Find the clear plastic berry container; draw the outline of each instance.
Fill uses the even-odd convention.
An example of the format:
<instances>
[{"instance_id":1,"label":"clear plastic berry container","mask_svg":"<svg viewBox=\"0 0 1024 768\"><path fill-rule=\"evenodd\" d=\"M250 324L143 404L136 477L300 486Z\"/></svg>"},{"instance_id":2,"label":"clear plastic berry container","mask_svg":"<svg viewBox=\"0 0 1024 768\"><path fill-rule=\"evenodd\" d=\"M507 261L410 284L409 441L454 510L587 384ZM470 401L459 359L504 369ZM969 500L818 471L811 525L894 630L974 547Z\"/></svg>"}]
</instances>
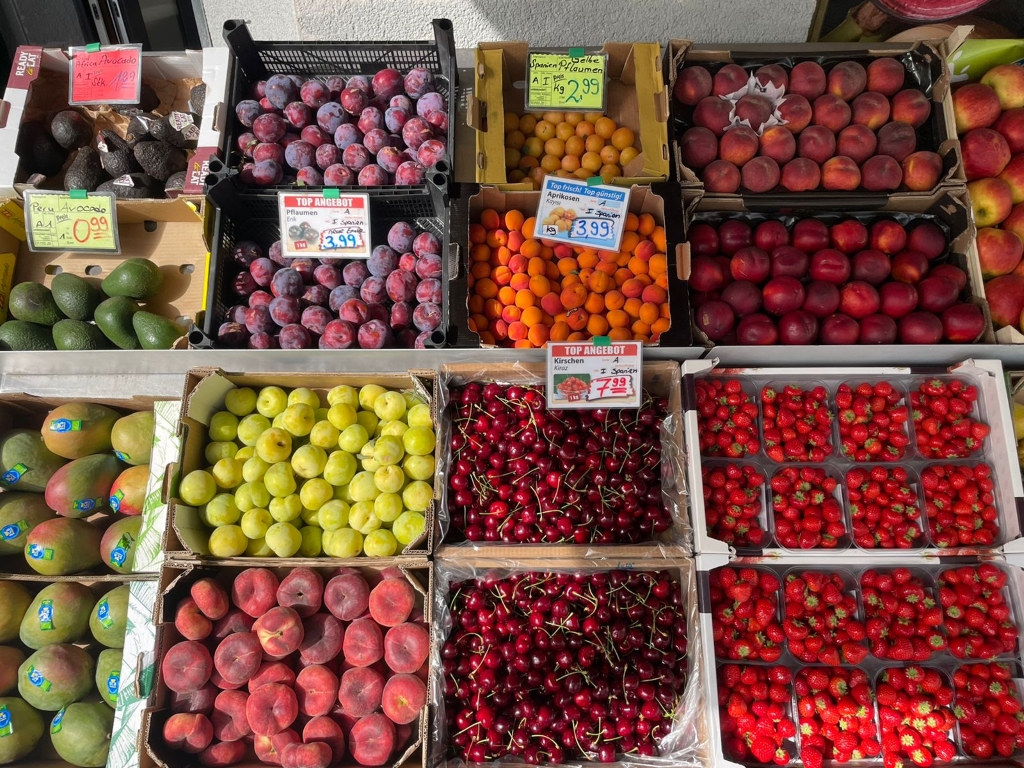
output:
<instances>
[{"instance_id":1,"label":"clear plastic berry container","mask_svg":"<svg viewBox=\"0 0 1024 768\"><path fill-rule=\"evenodd\" d=\"M947 654L958 662L993 661L1018 661L1021 648L1020 636L1020 617L1024 615L1021 611L1019 585L1013 578L1014 574L1006 566L988 561L951 566L937 570L935 574L936 594L943 611L944 626L950 645ZM952 586L955 592L955 582L951 584L943 578L945 574L963 569L973 569L977 571L980 567L993 568L1001 572L1006 579L1000 590L1009 614L1004 622L1013 627L1013 631L1016 635L1012 643L1012 648L1006 649L1007 642L999 638L1004 647L1002 651L993 655L977 655L977 651L968 651L968 656L954 650L958 636L977 637L979 628L972 626L972 619L966 615L971 609L970 605L963 612L962 623L973 632L956 633L951 628L951 621L962 621L951 615L943 601L943 588ZM997 619L997 624L1004 623Z\"/></svg>"},{"instance_id":2,"label":"clear plastic berry container","mask_svg":"<svg viewBox=\"0 0 1024 768\"><path fill-rule=\"evenodd\" d=\"M726 385L731 382L739 383L741 391L756 408L757 413L752 426L752 437L758 442L758 450L731 457L722 447L715 451L715 446L705 446L702 441L701 454L702 458L713 459L752 459L763 455L761 402L759 389L756 383L747 376L724 374L712 374L706 376L696 377L695 386L699 390L702 386L713 387L719 383ZM702 434L709 426L710 418L703 416L698 405L698 422Z\"/></svg>"},{"instance_id":3,"label":"clear plastic berry container","mask_svg":"<svg viewBox=\"0 0 1024 768\"><path fill-rule=\"evenodd\" d=\"M918 436L922 428L922 423L915 424L912 417L910 421L912 452L910 458L927 461L967 459L980 459L986 457L992 445L991 437L986 436L975 450L957 455L948 456L934 455L924 451L918 446ZM977 385L965 377L951 374L943 374L932 376L913 376L906 383L908 402L913 413L914 407L910 400L920 388L932 382L941 382L945 384L955 381L962 382L964 385L978 389ZM965 412L964 416L986 425L990 423L985 405L979 393L970 410Z\"/></svg>"},{"instance_id":4,"label":"clear plastic berry container","mask_svg":"<svg viewBox=\"0 0 1024 768\"><path fill-rule=\"evenodd\" d=\"M849 521L852 545L858 549L865 552L894 551L905 551L912 552L926 547L929 543L922 488L919 476L913 469L906 465L880 464L860 464L846 465L841 484L844 509ZM907 518L907 525L916 528L917 532L910 546L884 545L868 546L858 534L858 520L855 516L854 505L851 495L850 475L858 471L867 473L870 478L872 472L879 471L890 474L901 469L906 472L907 477L906 482L907 486L916 497L915 501L911 502L917 511L917 519ZM875 527L884 529L884 524L880 521Z\"/></svg>"},{"instance_id":5,"label":"clear plastic berry container","mask_svg":"<svg viewBox=\"0 0 1024 768\"><path fill-rule=\"evenodd\" d=\"M930 546L940 549L971 547L983 549L1003 543L1002 528L1000 524L1001 515L1006 511L1001 507L999 479L991 462L980 460L941 460L922 463L919 468L920 488L923 521ZM983 465L989 469L989 479L992 484L992 505L994 512L990 514L992 527L992 543L970 544L961 542L959 536L956 543L946 541L946 532L937 528L941 509L930 511L933 499L929 497L936 492L930 489L929 477L933 474L930 470L956 468L976 468ZM974 532L970 538L977 538L977 524L972 522Z\"/></svg>"},{"instance_id":6,"label":"clear plastic berry container","mask_svg":"<svg viewBox=\"0 0 1024 768\"><path fill-rule=\"evenodd\" d=\"M788 552L828 551L850 549L853 540L851 524L843 496L843 476L832 462L825 464L814 464L770 465L769 469L774 469L769 478L766 493L769 500L769 506L772 537L779 548ZM835 500L839 507L840 523L843 527L843 534L835 539L835 547L823 547L820 542L806 547L791 547L784 543L785 536L779 532L779 521L785 518L778 506L780 494L775 491L775 478L789 474L788 470L811 470L824 472L827 477L836 481L836 485L831 494L831 498ZM825 530L824 521L821 531ZM818 536L824 535L819 531ZM798 538L803 534L797 533ZM800 517L804 517L801 512Z\"/></svg>"},{"instance_id":7,"label":"clear plastic berry container","mask_svg":"<svg viewBox=\"0 0 1024 768\"><path fill-rule=\"evenodd\" d=\"M774 538L768 510L767 486L770 474L760 462L741 460L714 459L702 462L702 477L705 495L716 490L710 475L730 472L730 467L738 468L742 472L744 468L751 468L764 478L758 489L758 493L754 501L760 508L755 518L749 518L758 524L763 532L763 540L758 542L748 534L743 536L737 529L733 529L733 540L726 536L730 531L723 519L725 513L719 514L717 507L710 499L704 498L704 512L710 534L725 541L740 551L754 549L758 550L772 545Z\"/></svg>"},{"instance_id":8,"label":"clear plastic berry container","mask_svg":"<svg viewBox=\"0 0 1024 768\"><path fill-rule=\"evenodd\" d=\"M909 397L904 383L894 377L878 376L864 376L853 378L847 378L836 384L832 396L832 402L835 413L833 439L836 446L836 456L845 461L866 465L905 461L911 454L912 437L910 431ZM903 422L901 431L907 441L900 456L887 455L883 452L875 456L862 459L846 450L844 444L844 437L841 432L845 409L839 406L841 386L848 385L853 391L856 399L858 386L865 384L874 387L881 383L889 383L901 396L901 400L892 408L906 407L908 411L907 419Z\"/></svg>"},{"instance_id":9,"label":"clear plastic berry container","mask_svg":"<svg viewBox=\"0 0 1024 768\"><path fill-rule=\"evenodd\" d=\"M853 598L856 605L855 615L849 620L864 622L864 610L860 600L859 580L855 572L849 568L817 565L807 565L788 568L782 575L782 602L784 629L785 623L793 617L787 610L786 587L795 578L804 578L807 573L819 573L827 576L838 575L843 581L842 592ZM831 666L857 666L869 657L866 640L852 640L847 641L863 648L863 657L850 659L840 650L838 663L833 665L821 660L819 651L815 660L807 661L800 658L791 648L791 639L787 633L786 647L795 664L802 667L817 664L823 664Z\"/></svg>"},{"instance_id":10,"label":"clear plastic berry container","mask_svg":"<svg viewBox=\"0 0 1024 768\"><path fill-rule=\"evenodd\" d=\"M833 431L834 413L834 403L833 388L819 380L797 378L790 380L778 379L764 382L759 390L761 421L762 449L769 460L779 464L800 463L816 463L817 459L800 457L787 451L784 442L780 453L776 453L769 443L768 437L774 435L768 424L768 418L765 405L770 402L765 396L770 390L777 394L771 401L777 403L780 395L785 399L787 388L800 390L792 394L805 397L818 388L824 390L825 395L822 405L830 420L825 424L817 423L810 426L822 432L826 445L819 446L826 452L820 461L827 461L836 455L836 448ZM794 439L800 442L807 451L808 440L806 435L799 434ZM788 424L777 425L778 429L791 426Z\"/></svg>"}]
</instances>

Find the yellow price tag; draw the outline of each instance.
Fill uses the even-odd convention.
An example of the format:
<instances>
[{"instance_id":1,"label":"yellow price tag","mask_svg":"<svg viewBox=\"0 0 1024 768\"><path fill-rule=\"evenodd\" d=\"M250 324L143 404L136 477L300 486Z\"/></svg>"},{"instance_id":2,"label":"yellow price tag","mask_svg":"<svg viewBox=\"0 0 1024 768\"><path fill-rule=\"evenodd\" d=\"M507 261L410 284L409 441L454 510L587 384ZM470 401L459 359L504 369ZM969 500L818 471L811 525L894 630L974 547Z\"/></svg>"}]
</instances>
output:
<instances>
[{"instance_id":1,"label":"yellow price tag","mask_svg":"<svg viewBox=\"0 0 1024 768\"><path fill-rule=\"evenodd\" d=\"M37 190L25 192L26 231L29 249L33 251L72 251L114 253L120 252L117 224L115 196L111 193L87 193L75 191L62 193Z\"/></svg>"},{"instance_id":2,"label":"yellow price tag","mask_svg":"<svg viewBox=\"0 0 1024 768\"><path fill-rule=\"evenodd\" d=\"M556 53L530 52L528 56L527 81L527 107L528 111L568 110L605 111L607 54L584 54L581 49L570 49L569 53Z\"/></svg>"}]
</instances>

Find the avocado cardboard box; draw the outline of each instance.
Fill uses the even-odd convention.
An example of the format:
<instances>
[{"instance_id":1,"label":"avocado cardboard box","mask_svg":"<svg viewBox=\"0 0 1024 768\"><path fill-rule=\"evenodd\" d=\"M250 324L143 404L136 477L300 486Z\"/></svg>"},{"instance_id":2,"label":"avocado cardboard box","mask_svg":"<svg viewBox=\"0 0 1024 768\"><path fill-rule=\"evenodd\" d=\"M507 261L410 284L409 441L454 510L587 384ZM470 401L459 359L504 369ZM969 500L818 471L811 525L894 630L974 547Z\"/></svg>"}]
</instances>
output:
<instances>
[{"instance_id":1,"label":"avocado cardboard box","mask_svg":"<svg viewBox=\"0 0 1024 768\"><path fill-rule=\"evenodd\" d=\"M8 300L11 288L19 283L34 282L50 287L56 274L68 272L90 280L96 286L127 258L146 258L159 267L164 280L156 298L141 303L141 309L169 318L182 326L182 338L191 323L199 321L204 308L209 255L203 235L203 223L193 215L178 221L161 221L157 217L167 201L145 201L124 209L118 207L118 228L121 254L92 254L69 251L32 252L24 241L5 229L0 228L0 323L12 318L8 312Z\"/></svg>"},{"instance_id":2,"label":"avocado cardboard box","mask_svg":"<svg viewBox=\"0 0 1024 768\"><path fill-rule=\"evenodd\" d=\"M390 580L400 580L409 583L412 602L407 621L424 623L429 633L432 626L432 571L430 562L425 559L393 558L363 559L357 568L336 569L337 559L329 565L322 560L285 558L261 562L262 579L252 581L243 589L232 591L236 580L248 567L244 564L225 561L201 564L177 561L168 562L163 569L160 594L153 612L156 634L155 687L142 719L140 752L145 752L139 764L145 767L171 768L193 762L194 758L167 744L163 736L165 725L173 712L182 711L173 704L187 697L170 688L181 690L183 680L175 664L167 665L175 679L170 681L164 659L175 645L184 639L175 622L177 611L190 596L193 585L202 579L212 579L229 595L236 606L214 628L214 637L206 642L211 657L221 632L231 632L231 625L252 625L253 617L264 616L274 618L273 611L296 613L286 608L267 608L282 598L282 591L275 588L299 566L316 571L315 579L327 586L321 602L320 594L310 605L295 605L298 612L305 618L298 628L304 635L316 626L316 615L325 619L319 632L323 638L302 654L318 652L327 660L319 661L318 675L341 677L346 667L343 652L323 647L329 643L332 623L346 638L358 622L347 623L344 603L339 605L331 595L343 594L350 602L352 592L343 592L349 585L332 590L329 584L333 578L361 576L371 589ZM407 724L394 726L390 756L381 758L380 764L398 768L424 768L427 764L427 746L431 707L428 694L427 703L416 718ZM344 755L335 755L332 765L349 768L358 766L351 754L354 717L344 714L345 697L339 705L339 694L332 691L326 715L315 718L319 726L329 726L333 734L321 736L306 735L309 739L333 744L337 733L344 729ZM238 768L258 768L269 761L259 759L257 750L271 749L269 736L256 735L254 744L252 738L235 743L245 746ZM288 708L286 700L279 699L266 702L264 710L273 717L284 716ZM307 695L299 698L301 709L317 707L314 711L323 712L316 693L311 688ZM281 734L298 739L310 727L300 725L304 718ZM211 671L216 679L223 675L225 654L218 653ZM430 686L430 657L414 674ZM253 716L252 698L260 694L248 690L248 706L239 715L244 721ZM388 735L382 731L378 738L365 740L364 746L380 747ZM296 671L312 662L301 662L294 651L281 661L294 660ZM287 684L295 678L285 674L266 679ZM275 736L271 754L283 746ZM245 695L248 688L227 684L221 679L219 683L237 688ZM276 664L277 672L284 672L284 664ZM362 619L371 624L380 632L373 619ZM245 633L252 638L258 633ZM299 581L291 589L299 589ZM365 602L360 612L365 614ZM265 662L261 671L270 665Z\"/></svg>"},{"instance_id":3,"label":"avocado cardboard box","mask_svg":"<svg viewBox=\"0 0 1024 768\"><path fill-rule=\"evenodd\" d=\"M215 413L224 409L225 395L235 388L250 387L257 393L264 387L277 386L286 391L301 387L309 388L326 404L328 391L335 386L346 385L358 388L372 383L390 390L415 392L429 404L435 436L439 435L438 426L436 375L435 370L411 370L407 373L337 373L315 372L263 373L228 373L215 368L196 368L187 372L178 429L181 453L176 465L167 469L163 497L168 503L170 522L166 529L164 546L165 556L170 559L195 558L220 562L210 551L211 528L202 521L200 510L184 503L178 496L178 486L171 481L176 477L185 478L191 471L207 468L210 464L205 455L211 421ZM443 473L439 460L441 452L439 439L434 452L436 462L433 483L433 497L423 514L425 521L424 533L397 553L401 556L424 558L432 552L434 519L441 496ZM243 556L228 558L228 562L272 566L281 563L284 558ZM331 562L359 565L377 563L382 559L361 556L352 558L330 558ZM319 564L328 556L322 555L305 561Z\"/></svg>"},{"instance_id":4,"label":"avocado cardboard box","mask_svg":"<svg viewBox=\"0 0 1024 768\"><path fill-rule=\"evenodd\" d=\"M668 95L659 66L660 45L656 43L625 43L607 42L600 52L608 54L606 115L618 125L632 129L639 155L623 169L623 176L612 181L615 185L628 186L665 181L669 173L669 154L667 142ZM529 44L525 41L480 43L475 50L475 89L469 100L467 122L476 132L476 181L482 184L493 184L509 190L528 190L534 188L531 182L508 183L505 161L505 115L508 111L520 116L525 113L525 82Z\"/></svg>"},{"instance_id":5,"label":"avocado cardboard box","mask_svg":"<svg viewBox=\"0 0 1024 768\"><path fill-rule=\"evenodd\" d=\"M189 202L196 206L195 197L203 194L203 182L209 158L216 153L224 123L224 101L227 85L227 49L212 48L205 51L196 50L172 53L144 52L142 58L142 84L151 88L160 104L151 110L160 116L174 112L201 117L194 149L190 149L182 198L174 199L118 201L118 207L132 208L148 203L147 215L159 221L186 221L190 213ZM16 197L25 189L37 186L62 189L62 177L70 162L65 162L61 172L48 178L30 177L15 151L23 126L28 130L40 130L40 122L47 127L57 112L67 109L70 58L63 49L22 46L16 52L4 98L0 105L0 197ZM124 137L130 118L105 105L73 108L92 120L94 135L101 129L109 129ZM205 97L200 104L189 101L192 87L205 84Z\"/></svg>"},{"instance_id":6,"label":"avocado cardboard box","mask_svg":"<svg viewBox=\"0 0 1024 768\"><path fill-rule=\"evenodd\" d=\"M18 485L28 480L26 463L12 456L7 459L20 462L13 467L5 467L5 472L0 478L0 579L35 582L74 582L84 580L103 582L142 580L152 577L152 573L121 573L104 563L65 575L46 575L28 565L28 557L35 557L35 553L25 553L29 534L36 524L57 516L46 506L42 492L26 492ZM39 397L18 393L0 394L0 437L12 430L20 429L35 431L45 428L48 414L60 405L85 401L68 397ZM124 415L134 412L153 410L156 398L140 394L120 399L88 399L89 403L106 406ZM117 543L129 554L138 549L139 541L149 528L159 525L159 521L144 514L141 518L138 540L127 534ZM63 558L62 549L72 550L83 543L64 539L55 540L52 549L43 548L37 559L48 560ZM82 519L99 528L106 529L116 518L109 509ZM126 515L120 518L126 520L131 518ZM153 538L151 533L144 538Z\"/></svg>"}]
</instances>

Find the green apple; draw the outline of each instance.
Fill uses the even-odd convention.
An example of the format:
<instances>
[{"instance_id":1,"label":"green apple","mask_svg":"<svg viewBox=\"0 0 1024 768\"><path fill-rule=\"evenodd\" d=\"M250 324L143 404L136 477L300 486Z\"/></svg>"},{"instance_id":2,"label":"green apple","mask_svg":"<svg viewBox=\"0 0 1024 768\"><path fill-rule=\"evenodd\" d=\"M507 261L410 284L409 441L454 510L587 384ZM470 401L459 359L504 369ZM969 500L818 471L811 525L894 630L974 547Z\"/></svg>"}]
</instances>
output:
<instances>
[{"instance_id":1,"label":"green apple","mask_svg":"<svg viewBox=\"0 0 1024 768\"><path fill-rule=\"evenodd\" d=\"M258 481L251 483L243 483L235 492L235 501L236 505L243 513L254 507L263 508L267 508L271 498L269 492L263 482Z\"/></svg>"},{"instance_id":2,"label":"green apple","mask_svg":"<svg viewBox=\"0 0 1024 768\"><path fill-rule=\"evenodd\" d=\"M225 396L225 408L234 415L240 418L250 414L256 409L257 401L257 396L254 390L247 387L231 389Z\"/></svg>"},{"instance_id":3,"label":"green apple","mask_svg":"<svg viewBox=\"0 0 1024 768\"><path fill-rule=\"evenodd\" d=\"M373 531L365 537L363 547L364 553L369 557L389 557L395 554L398 544L395 536L388 529L379 529Z\"/></svg>"},{"instance_id":4,"label":"green apple","mask_svg":"<svg viewBox=\"0 0 1024 768\"><path fill-rule=\"evenodd\" d=\"M393 492L386 492L377 497L373 503L373 508L376 515L382 522L387 523L394 522L403 513L404 509L401 496L397 493Z\"/></svg>"},{"instance_id":5,"label":"green apple","mask_svg":"<svg viewBox=\"0 0 1024 768\"><path fill-rule=\"evenodd\" d=\"M401 491L406 481L405 475L402 469L395 465L382 466L374 472L374 483L381 492L387 494L395 494Z\"/></svg>"},{"instance_id":6,"label":"green apple","mask_svg":"<svg viewBox=\"0 0 1024 768\"><path fill-rule=\"evenodd\" d=\"M435 458L431 455L421 456L411 455L407 455L403 463L403 468L407 476L414 480L432 480L435 470Z\"/></svg>"},{"instance_id":7,"label":"green apple","mask_svg":"<svg viewBox=\"0 0 1024 768\"><path fill-rule=\"evenodd\" d=\"M349 404L339 403L330 407L327 417L330 423L340 431L344 431L348 427L357 422L357 413L355 408Z\"/></svg>"},{"instance_id":8,"label":"green apple","mask_svg":"<svg viewBox=\"0 0 1024 768\"><path fill-rule=\"evenodd\" d=\"M269 419L273 418L286 409L288 403L287 396L282 388L274 386L269 386L262 389L258 395L256 407L258 412Z\"/></svg>"},{"instance_id":9,"label":"green apple","mask_svg":"<svg viewBox=\"0 0 1024 768\"><path fill-rule=\"evenodd\" d=\"M435 435L432 429L424 427L411 427L402 435L402 442L406 453L421 456L431 454L434 449L436 440Z\"/></svg>"},{"instance_id":10,"label":"green apple","mask_svg":"<svg viewBox=\"0 0 1024 768\"><path fill-rule=\"evenodd\" d=\"M270 549L267 545L264 538L250 539L245 551L245 555L249 557L259 557L263 558L272 557L274 553Z\"/></svg>"},{"instance_id":11,"label":"green apple","mask_svg":"<svg viewBox=\"0 0 1024 768\"><path fill-rule=\"evenodd\" d=\"M276 497L271 499L269 506L269 513L275 522L290 522L298 518L302 512L302 504L298 494L293 494L283 497Z\"/></svg>"},{"instance_id":12,"label":"green apple","mask_svg":"<svg viewBox=\"0 0 1024 768\"><path fill-rule=\"evenodd\" d=\"M332 485L337 486L347 485L351 480L357 469L356 462L351 453L339 450L330 454L323 470L323 478Z\"/></svg>"},{"instance_id":13,"label":"green apple","mask_svg":"<svg viewBox=\"0 0 1024 768\"><path fill-rule=\"evenodd\" d=\"M270 428L261 435L256 445L256 452L259 457L270 464L287 461L292 453L292 437L286 430L275 428Z\"/></svg>"},{"instance_id":14,"label":"green apple","mask_svg":"<svg viewBox=\"0 0 1024 768\"><path fill-rule=\"evenodd\" d=\"M413 481L406 486L402 492L403 501L405 508L412 511L421 512L426 511L433 498L433 490L431 486L423 481Z\"/></svg>"},{"instance_id":15,"label":"green apple","mask_svg":"<svg viewBox=\"0 0 1024 768\"><path fill-rule=\"evenodd\" d=\"M351 454L355 454L359 452L369 439L369 434L367 429L359 423L350 426L342 431L338 441L338 444L341 449Z\"/></svg>"},{"instance_id":16,"label":"green apple","mask_svg":"<svg viewBox=\"0 0 1024 768\"><path fill-rule=\"evenodd\" d=\"M304 404L315 410L321 407L321 402L319 397L315 392L308 388L304 387L299 387L291 391L288 395L287 405Z\"/></svg>"},{"instance_id":17,"label":"green apple","mask_svg":"<svg viewBox=\"0 0 1024 768\"><path fill-rule=\"evenodd\" d=\"M209 539L209 548L211 556L224 558L239 556L245 552L249 541L238 525L226 525L215 528Z\"/></svg>"},{"instance_id":18,"label":"green apple","mask_svg":"<svg viewBox=\"0 0 1024 768\"><path fill-rule=\"evenodd\" d=\"M228 411L221 411L214 414L211 418L208 433L211 440L224 442L233 441L236 437L239 420L237 416Z\"/></svg>"},{"instance_id":19,"label":"green apple","mask_svg":"<svg viewBox=\"0 0 1024 768\"><path fill-rule=\"evenodd\" d=\"M324 470L329 456L323 448L310 444L298 448L291 457L291 465L296 474L307 479L318 477Z\"/></svg>"},{"instance_id":20,"label":"green apple","mask_svg":"<svg viewBox=\"0 0 1024 768\"><path fill-rule=\"evenodd\" d=\"M209 464L216 464L217 461L227 458L235 458L237 451L239 450L237 445L233 442L212 442L207 444L204 453L206 460Z\"/></svg>"},{"instance_id":21,"label":"green apple","mask_svg":"<svg viewBox=\"0 0 1024 768\"><path fill-rule=\"evenodd\" d=\"M198 507L206 504L216 495L217 486L212 474L203 470L194 470L186 475L181 481L179 487L179 494L182 500L189 506Z\"/></svg>"},{"instance_id":22,"label":"green apple","mask_svg":"<svg viewBox=\"0 0 1024 768\"><path fill-rule=\"evenodd\" d=\"M257 456L253 456L246 460L242 466L242 475L245 482L254 482L263 479L264 475L271 465L267 462Z\"/></svg>"},{"instance_id":23,"label":"green apple","mask_svg":"<svg viewBox=\"0 0 1024 768\"><path fill-rule=\"evenodd\" d=\"M264 474L263 481L271 495L278 498L283 498L295 493L297 487L292 466L289 462L283 461L271 465Z\"/></svg>"},{"instance_id":24,"label":"green apple","mask_svg":"<svg viewBox=\"0 0 1024 768\"><path fill-rule=\"evenodd\" d=\"M217 495L205 506L203 515L208 525L215 527L234 524L238 521L241 514L235 503L233 494L223 493Z\"/></svg>"},{"instance_id":25,"label":"green apple","mask_svg":"<svg viewBox=\"0 0 1024 768\"><path fill-rule=\"evenodd\" d=\"M298 437L309 435L316 422L314 409L304 403L296 403L287 407L283 414L283 427L291 434Z\"/></svg>"},{"instance_id":26,"label":"green apple","mask_svg":"<svg viewBox=\"0 0 1024 768\"><path fill-rule=\"evenodd\" d=\"M303 507L313 510L317 510L324 504L333 498L333 487L321 478L309 479L303 486L299 495Z\"/></svg>"},{"instance_id":27,"label":"green apple","mask_svg":"<svg viewBox=\"0 0 1024 768\"><path fill-rule=\"evenodd\" d=\"M297 552L301 544L301 536L297 528L290 523L277 522L270 526L264 538L267 546L279 557L291 557Z\"/></svg>"},{"instance_id":28,"label":"green apple","mask_svg":"<svg viewBox=\"0 0 1024 768\"><path fill-rule=\"evenodd\" d=\"M349 495L356 502L367 501L371 501L379 495L380 491L377 487L374 480L374 476L373 472L363 471L357 473L353 478L348 485Z\"/></svg>"},{"instance_id":29,"label":"green apple","mask_svg":"<svg viewBox=\"0 0 1024 768\"><path fill-rule=\"evenodd\" d=\"M423 403L419 403L409 408L406 421L409 427L420 427L433 428L433 422L429 405Z\"/></svg>"},{"instance_id":30,"label":"green apple","mask_svg":"<svg viewBox=\"0 0 1024 768\"><path fill-rule=\"evenodd\" d=\"M404 438L401 438L389 435L382 435L374 441L373 457L381 466L396 465L401 461L405 454L405 450L403 444Z\"/></svg>"},{"instance_id":31,"label":"green apple","mask_svg":"<svg viewBox=\"0 0 1024 768\"><path fill-rule=\"evenodd\" d=\"M320 507L318 511L318 520L321 528L325 531L336 531L348 526L349 510L349 505L341 500L332 499Z\"/></svg>"},{"instance_id":32,"label":"green apple","mask_svg":"<svg viewBox=\"0 0 1024 768\"><path fill-rule=\"evenodd\" d=\"M347 527L336 531L325 531L322 535L322 545L324 553L329 557L340 558L352 558L358 556L362 550L363 536L356 530Z\"/></svg>"},{"instance_id":33,"label":"green apple","mask_svg":"<svg viewBox=\"0 0 1024 768\"><path fill-rule=\"evenodd\" d=\"M401 438L402 434L408 429L408 425L404 421L398 420L386 422L381 422L380 429L380 436L393 436Z\"/></svg>"},{"instance_id":34,"label":"green apple","mask_svg":"<svg viewBox=\"0 0 1024 768\"><path fill-rule=\"evenodd\" d=\"M423 515L419 513L410 511L405 511L392 523L392 531L399 543L406 547L419 538L423 533L425 529L425 519Z\"/></svg>"},{"instance_id":35,"label":"green apple","mask_svg":"<svg viewBox=\"0 0 1024 768\"><path fill-rule=\"evenodd\" d=\"M271 420L261 414L249 414L241 419L237 431L238 440L245 446L251 446L255 447L261 435L271 428Z\"/></svg>"},{"instance_id":36,"label":"green apple","mask_svg":"<svg viewBox=\"0 0 1024 768\"><path fill-rule=\"evenodd\" d=\"M337 441L340 434L340 429L335 426L328 420L319 420L314 426L309 435L310 442L314 445L325 450L330 450L337 447Z\"/></svg>"},{"instance_id":37,"label":"green apple","mask_svg":"<svg viewBox=\"0 0 1024 768\"><path fill-rule=\"evenodd\" d=\"M368 410L373 410L374 403L379 396L384 394L387 390L383 387L373 384L369 384L360 388L358 394L358 401L361 408Z\"/></svg>"},{"instance_id":38,"label":"green apple","mask_svg":"<svg viewBox=\"0 0 1024 768\"><path fill-rule=\"evenodd\" d=\"M354 503L350 508L349 515L349 526L357 530L364 535L366 535L381 527L382 522L375 514L373 510L373 503L368 501Z\"/></svg>"},{"instance_id":39,"label":"green apple","mask_svg":"<svg viewBox=\"0 0 1024 768\"><path fill-rule=\"evenodd\" d=\"M369 435L375 435L379 424L379 420L373 412L368 410L362 410L357 413L357 423L363 426Z\"/></svg>"},{"instance_id":40,"label":"green apple","mask_svg":"<svg viewBox=\"0 0 1024 768\"><path fill-rule=\"evenodd\" d=\"M399 391L386 391L374 399L373 406L374 412L380 420L387 421L400 419L406 414L406 403L404 398Z\"/></svg>"},{"instance_id":41,"label":"green apple","mask_svg":"<svg viewBox=\"0 0 1024 768\"><path fill-rule=\"evenodd\" d=\"M244 462L255 456L255 447L246 445L239 449L234 456L237 460Z\"/></svg>"},{"instance_id":42,"label":"green apple","mask_svg":"<svg viewBox=\"0 0 1024 768\"><path fill-rule=\"evenodd\" d=\"M298 553L300 557L316 557L322 554L322 530L316 526L308 525L303 527L299 530L301 541Z\"/></svg>"},{"instance_id":43,"label":"green apple","mask_svg":"<svg viewBox=\"0 0 1024 768\"><path fill-rule=\"evenodd\" d=\"M333 406L340 403L349 405L354 408L359 405L358 394L356 389L347 385L339 385L334 387L328 392L327 397L329 405Z\"/></svg>"},{"instance_id":44,"label":"green apple","mask_svg":"<svg viewBox=\"0 0 1024 768\"><path fill-rule=\"evenodd\" d=\"M253 508L245 512L241 519L241 529L248 539L262 539L265 535L269 527L274 523L274 519L268 510L259 508Z\"/></svg>"},{"instance_id":45,"label":"green apple","mask_svg":"<svg viewBox=\"0 0 1024 768\"><path fill-rule=\"evenodd\" d=\"M235 488L243 482L242 462L232 458L226 458L218 461L214 466L211 473L215 481L219 488L227 489L231 489Z\"/></svg>"}]
</instances>

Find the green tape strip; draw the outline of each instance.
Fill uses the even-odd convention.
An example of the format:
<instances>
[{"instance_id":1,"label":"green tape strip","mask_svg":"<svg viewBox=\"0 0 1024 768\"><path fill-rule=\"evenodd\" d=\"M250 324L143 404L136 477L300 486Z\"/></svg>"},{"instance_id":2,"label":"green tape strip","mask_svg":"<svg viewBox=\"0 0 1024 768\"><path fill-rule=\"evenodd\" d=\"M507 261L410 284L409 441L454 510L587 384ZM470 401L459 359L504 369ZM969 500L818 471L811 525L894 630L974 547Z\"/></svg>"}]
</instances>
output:
<instances>
[{"instance_id":1,"label":"green tape strip","mask_svg":"<svg viewBox=\"0 0 1024 768\"><path fill-rule=\"evenodd\" d=\"M72 199L86 199L88 195L87 190L81 189L73 189L69 191L69 197Z\"/></svg>"},{"instance_id":2,"label":"green tape strip","mask_svg":"<svg viewBox=\"0 0 1024 768\"><path fill-rule=\"evenodd\" d=\"M594 336L592 340L593 345L597 347L603 347L611 345L611 341L609 336Z\"/></svg>"},{"instance_id":3,"label":"green tape strip","mask_svg":"<svg viewBox=\"0 0 1024 768\"><path fill-rule=\"evenodd\" d=\"M100 43L92 43L85 46L87 52L91 53L95 53L100 51L101 47Z\"/></svg>"},{"instance_id":4,"label":"green tape strip","mask_svg":"<svg viewBox=\"0 0 1024 768\"><path fill-rule=\"evenodd\" d=\"M582 58L585 54L585 49L582 47L569 48L569 56L573 58Z\"/></svg>"},{"instance_id":5,"label":"green tape strip","mask_svg":"<svg viewBox=\"0 0 1024 768\"><path fill-rule=\"evenodd\" d=\"M587 178L586 182L588 186L594 186L601 185L605 182L601 176L594 176Z\"/></svg>"},{"instance_id":6,"label":"green tape strip","mask_svg":"<svg viewBox=\"0 0 1024 768\"><path fill-rule=\"evenodd\" d=\"M326 199L340 199L340 190L337 188L324 188L323 193L323 197Z\"/></svg>"}]
</instances>

